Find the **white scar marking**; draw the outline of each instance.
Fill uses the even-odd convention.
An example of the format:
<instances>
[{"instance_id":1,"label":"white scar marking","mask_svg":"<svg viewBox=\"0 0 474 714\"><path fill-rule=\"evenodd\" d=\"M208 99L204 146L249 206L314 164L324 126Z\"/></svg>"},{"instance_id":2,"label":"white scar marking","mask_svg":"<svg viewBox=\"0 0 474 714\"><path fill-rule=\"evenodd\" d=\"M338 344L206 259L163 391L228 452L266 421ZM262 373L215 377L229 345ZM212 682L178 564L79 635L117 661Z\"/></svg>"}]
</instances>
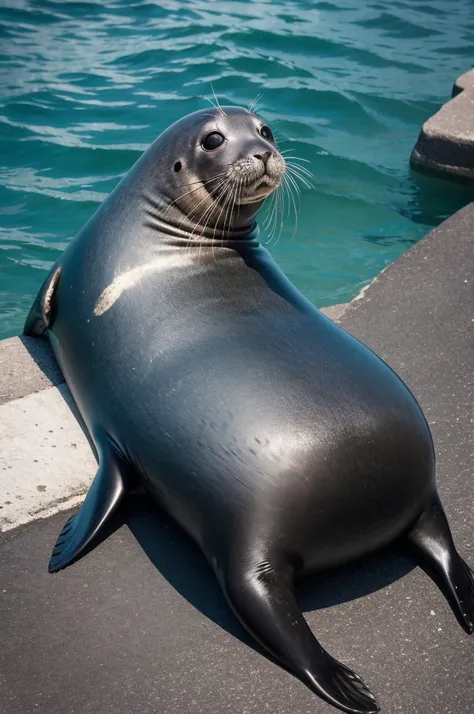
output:
<instances>
[{"instance_id":1,"label":"white scar marking","mask_svg":"<svg viewBox=\"0 0 474 714\"><path fill-rule=\"evenodd\" d=\"M187 262L191 262L190 258L179 253L179 255L164 257L159 259L132 269L125 272L116 277L110 285L104 289L99 298L94 309L94 316L101 316L111 308L122 294L125 291L130 289L136 285L149 273L162 271L174 267L181 267Z\"/></svg>"},{"instance_id":2,"label":"white scar marking","mask_svg":"<svg viewBox=\"0 0 474 714\"><path fill-rule=\"evenodd\" d=\"M45 291L43 299L43 310L44 314L45 322L48 323L51 310L51 306L53 295L57 286L60 275L60 268L57 268L50 281Z\"/></svg>"}]
</instances>

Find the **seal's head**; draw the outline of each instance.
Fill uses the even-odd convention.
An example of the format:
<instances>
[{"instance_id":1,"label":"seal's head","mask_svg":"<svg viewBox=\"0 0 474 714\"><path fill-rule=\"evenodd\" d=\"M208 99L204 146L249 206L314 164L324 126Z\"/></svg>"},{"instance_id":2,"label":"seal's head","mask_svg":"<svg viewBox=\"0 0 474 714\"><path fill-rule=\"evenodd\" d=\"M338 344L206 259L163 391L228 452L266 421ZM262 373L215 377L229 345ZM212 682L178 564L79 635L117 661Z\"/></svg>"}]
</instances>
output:
<instances>
[{"instance_id":1,"label":"seal's head","mask_svg":"<svg viewBox=\"0 0 474 714\"><path fill-rule=\"evenodd\" d=\"M225 233L235 236L245 234L254 226L256 213L266 199L279 185L286 168L285 162L277 147L272 131L260 116L246 109L228 106L207 109L190 114L169 127L153 144L151 159L155 168L153 188L148 185L147 197L154 207L153 214L158 219L164 216L167 224L198 237L202 236L222 238Z\"/></svg>"}]
</instances>

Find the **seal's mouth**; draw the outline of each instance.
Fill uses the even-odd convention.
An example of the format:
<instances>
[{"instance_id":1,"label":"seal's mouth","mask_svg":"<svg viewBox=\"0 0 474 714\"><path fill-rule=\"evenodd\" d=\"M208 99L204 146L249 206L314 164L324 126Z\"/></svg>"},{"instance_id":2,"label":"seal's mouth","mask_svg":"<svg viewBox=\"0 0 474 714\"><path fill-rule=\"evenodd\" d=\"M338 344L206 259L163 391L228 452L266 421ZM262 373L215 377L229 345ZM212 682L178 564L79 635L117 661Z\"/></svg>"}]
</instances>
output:
<instances>
[{"instance_id":1,"label":"seal's mouth","mask_svg":"<svg viewBox=\"0 0 474 714\"><path fill-rule=\"evenodd\" d=\"M232 191L233 186L236 190L235 204L249 204L261 202L271 194L279 186L286 169L286 163L279 152L269 153L271 155L264 155L265 159L260 155L248 156L238 160L231 166L228 176L230 183L229 187Z\"/></svg>"},{"instance_id":2,"label":"seal's mouth","mask_svg":"<svg viewBox=\"0 0 474 714\"><path fill-rule=\"evenodd\" d=\"M276 179L272 178L265 173L265 174L245 187L243 192L239 200L239 204L249 204L261 201L268 197L280 184L280 178Z\"/></svg>"}]
</instances>

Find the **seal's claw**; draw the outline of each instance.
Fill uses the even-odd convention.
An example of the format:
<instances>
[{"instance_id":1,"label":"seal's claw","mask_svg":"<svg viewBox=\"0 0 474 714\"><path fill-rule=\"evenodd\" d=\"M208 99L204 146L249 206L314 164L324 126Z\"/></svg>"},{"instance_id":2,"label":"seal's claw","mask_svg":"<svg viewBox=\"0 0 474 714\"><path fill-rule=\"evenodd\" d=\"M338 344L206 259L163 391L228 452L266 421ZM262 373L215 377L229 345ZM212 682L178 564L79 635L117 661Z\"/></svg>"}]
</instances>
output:
<instances>
[{"instance_id":1,"label":"seal's claw","mask_svg":"<svg viewBox=\"0 0 474 714\"><path fill-rule=\"evenodd\" d=\"M360 676L345 666L326 654L327 659L324 666L319 668L314 675L309 669L304 672L303 681L324 700L343 711L352 714L375 714L379 709L376 699Z\"/></svg>"},{"instance_id":2,"label":"seal's claw","mask_svg":"<svg viewBox=\"0 0 474 714\"><path fill-rule=\"evenodd\" d=\"M74 523L74 516L71 516L66 523L60 533L53 549L48 566L48 572L53 573L59 571L68 563L67 551L71 541L71 533Z\"/></svg>"},{"instance_id":3,"label":"seal's claw","mask_svg":"<svg viewBox=\"0 0 474 714\"><path fill-rule=\"evenodd\" d=\"M457 575L453 580L455 583L453 594L453 599L459 611L458 618L463 629L469 634L473 634L474 630L474 573L466 563L460 557L457 566Z\"/></svg>"}]
</instances>

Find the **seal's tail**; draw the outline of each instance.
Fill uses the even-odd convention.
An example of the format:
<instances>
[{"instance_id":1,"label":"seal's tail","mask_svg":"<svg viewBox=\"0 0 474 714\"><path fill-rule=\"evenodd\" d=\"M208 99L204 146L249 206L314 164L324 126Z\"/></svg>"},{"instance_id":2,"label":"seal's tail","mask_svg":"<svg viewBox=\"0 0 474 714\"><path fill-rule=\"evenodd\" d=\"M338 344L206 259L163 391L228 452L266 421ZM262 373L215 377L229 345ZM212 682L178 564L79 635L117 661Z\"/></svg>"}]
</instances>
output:
<instances>
[{"instance_id":1,"label":"seal's tail","mask_svg":"<svg viewBox=\"0 0 474 714\"><path fill-rule=\"evenodd\" d=\"M233 558L224 574L223 587L227 598L236 615L245 627L273 657L305 683L310 689L326 701L345 712L356 713L366 713L379 711L375 698L360 677L345 666L334 659L325 651L314 637L297 604L294 593L294 570L289 566L276 566L266 560L257 560L246 556Z\"/></svg>"},{"instance_id":2,"label":"seal's tail","mask_svg":"<svg viewBox=\"0 0 474 714\"><path fill-rule=\"evenodd\" d=\"M74 516L68 520L60 533L52 553L49 564L49 573L59 571L71 563L85 549L119 505L124 496L129 490L132 480L131 468L121 454L117 446L107 435L103 435L96 443L99 459L99 468L83 504Z\"/></svg>"}]
</instances>

